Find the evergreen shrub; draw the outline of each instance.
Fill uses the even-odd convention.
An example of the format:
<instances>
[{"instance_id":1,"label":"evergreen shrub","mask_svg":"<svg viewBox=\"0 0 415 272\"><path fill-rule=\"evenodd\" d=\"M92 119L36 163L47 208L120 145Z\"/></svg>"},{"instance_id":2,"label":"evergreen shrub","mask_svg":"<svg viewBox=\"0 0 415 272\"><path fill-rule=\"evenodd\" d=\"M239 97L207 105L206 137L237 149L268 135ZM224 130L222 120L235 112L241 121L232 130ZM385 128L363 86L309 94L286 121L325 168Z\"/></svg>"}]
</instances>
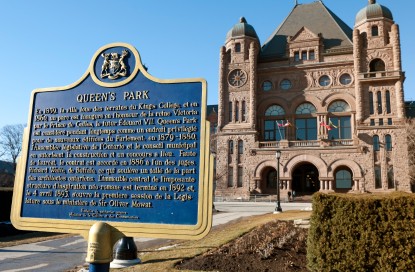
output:
<instances>
[{"instance_id":1,"label":"evergreen shrub","mask_svg":"<svg viewBox=\"0 0 415 272\"><path fill-rule=\"evenodd\" d=\"M415 271L415 195L401 192L387 194L364 194L360 195L354 194L330 194L316 193L313 197L313 211L307 244L307 256L308 266L311 271L328 271L332 272L337 271L341 272L348 271Z\"/></svg>"}]
</instances>

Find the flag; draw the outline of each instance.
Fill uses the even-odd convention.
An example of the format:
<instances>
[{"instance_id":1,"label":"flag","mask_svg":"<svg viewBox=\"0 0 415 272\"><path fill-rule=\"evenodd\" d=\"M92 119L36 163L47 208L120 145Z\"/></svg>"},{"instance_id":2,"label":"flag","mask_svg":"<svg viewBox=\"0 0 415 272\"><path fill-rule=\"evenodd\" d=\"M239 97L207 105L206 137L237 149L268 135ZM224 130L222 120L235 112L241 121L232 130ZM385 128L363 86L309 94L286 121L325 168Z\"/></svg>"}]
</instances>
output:
<instances>
[{"instance_id":1,"label":"flag","mask_svg":"<svg viewBox=\"0 0 415 272\"><path fill-rule=\"evenodd\" d=\"M333 127L331 128L337 128L335 129L339 128L333 124L330 118L329 119L329 126Z\"/></svg>"},{"instance_id":2,"label":"flag","mask_svg":"<svg viewBox=\"0 0 415 272\"><path fill-rule=\"evenodd\" d=\"M292 127L292 125L287 119L285 124L282 125L285 127Z\"/></svg>"},{"instance_id":3,"label":"flag","mask_svg":"<svg viewBox=\"0 0 415 272\"><path fill-rule=\"evenodd\" d=\"M285 126L284 125L282 122L281 124L277 121L276 121L278 128L281 127Z\"/></svg>"},{"instance_id":4,"label":"flag","mask_svg":"<svg viewBox=\"0 0 415 272\"><path fill-rule=\"evenodd\" d=\"M322 126L326 128L326 129L330 131L331 129L332 131L332 127L329 125L328 125L324 122L320 122L320 126Z\"/></svg>"}]
</instances>

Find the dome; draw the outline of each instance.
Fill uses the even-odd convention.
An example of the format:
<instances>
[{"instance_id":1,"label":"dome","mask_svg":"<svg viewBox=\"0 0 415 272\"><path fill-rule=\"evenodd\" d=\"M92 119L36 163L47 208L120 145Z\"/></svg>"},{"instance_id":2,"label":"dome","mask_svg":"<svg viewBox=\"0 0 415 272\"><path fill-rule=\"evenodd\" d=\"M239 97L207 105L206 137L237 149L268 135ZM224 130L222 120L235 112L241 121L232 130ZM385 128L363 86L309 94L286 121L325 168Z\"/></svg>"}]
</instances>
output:
<instances>
[{"instance_id":1,"label":"dome","mask_svg":"<svg viewBox=\"0 0 415 272\"><path fill-rule=\"evenodd\" d=\"M240 22L234 25L232 29L227 33L227 35L226 39L229 40L229 39L244 36L246 36L258 39L258 37L255 30L251 25L247 23L246 19L243 17L241 17Z\"/></svg>"},{"instance_id":2,"label":"dome","mask_svg":"<svg viewBox=\"0 0 415 272\"><path fill-rule=\"evenodd\" d=\"M356 17L355 23L357 26L357 24L370 19L380 18L384 18L388 19L393 20L392 12L386 7L376 3L376 0L369 0L369 5L359 11Z\"/></svg>"}]
</instances>

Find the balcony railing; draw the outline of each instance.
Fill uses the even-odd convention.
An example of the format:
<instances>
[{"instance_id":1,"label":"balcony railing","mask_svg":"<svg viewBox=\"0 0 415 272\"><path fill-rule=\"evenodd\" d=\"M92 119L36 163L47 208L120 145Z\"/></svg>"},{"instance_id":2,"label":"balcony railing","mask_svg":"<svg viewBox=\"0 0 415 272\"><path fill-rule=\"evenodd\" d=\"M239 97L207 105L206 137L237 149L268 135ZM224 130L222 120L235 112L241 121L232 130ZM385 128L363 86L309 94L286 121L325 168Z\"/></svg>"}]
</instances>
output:
<instances>
[{"instance_id":1,"label":"balcony railing","mask_svg":"<svg viewBox=\"0 0 415 272\"><path fill-rule=\"evenodd\" d=\"M296 148L297 147L318 147L322 146L321 141L319 140L305 140L303 141L288 141L288 146ZM354 142L352 139L339 139L335 140L324 140L324 146L353 146ZM268 141L266 142L260 142L259 145L260 148L280 148L281 146L279 141Z\"/></svg>"},{"instance_id":2,"label":"balcony railing","mask_svg":"<svg viewBox=\"0 0 415 272\"><path fill-rule=\"evenodd\" d=\"M290 147L316 147L320 146L320 141L314 140L307 140L303 141L290 141L289 144Z\"/></svg>"},{"instance_id":3,"label":"balcony railing","mask_svg":"<svg viewBox=\"0 0 415 272\"><path fill-rule=\"evenodd\" d=\"M404 73L400 71L376 71L378 72L373 72L363 73L359 74L359 79L380 78L389 77L398 77L402 75L404 75Z\"/></svg>"}]
</instances>

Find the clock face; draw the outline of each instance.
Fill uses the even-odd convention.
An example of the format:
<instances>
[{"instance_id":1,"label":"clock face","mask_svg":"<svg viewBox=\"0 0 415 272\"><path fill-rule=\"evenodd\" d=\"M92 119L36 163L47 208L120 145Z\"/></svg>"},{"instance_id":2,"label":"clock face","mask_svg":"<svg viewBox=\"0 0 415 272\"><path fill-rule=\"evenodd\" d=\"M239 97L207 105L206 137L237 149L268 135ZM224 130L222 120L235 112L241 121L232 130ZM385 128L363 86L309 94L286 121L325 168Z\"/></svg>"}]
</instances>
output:
<instances>
[{"instance_id":1,"label":"clock face","mask_svg":"<svg viewBox=\"0 0 415 272\"><path fill-rule=\"evenodd\" d=\"M246 72L240 69L236 69L230 72L228 79L229 83L229 84L235 87L239 87L243 86L246 82L247 80L247 76Z\"/></svg>"}]
</instances>

